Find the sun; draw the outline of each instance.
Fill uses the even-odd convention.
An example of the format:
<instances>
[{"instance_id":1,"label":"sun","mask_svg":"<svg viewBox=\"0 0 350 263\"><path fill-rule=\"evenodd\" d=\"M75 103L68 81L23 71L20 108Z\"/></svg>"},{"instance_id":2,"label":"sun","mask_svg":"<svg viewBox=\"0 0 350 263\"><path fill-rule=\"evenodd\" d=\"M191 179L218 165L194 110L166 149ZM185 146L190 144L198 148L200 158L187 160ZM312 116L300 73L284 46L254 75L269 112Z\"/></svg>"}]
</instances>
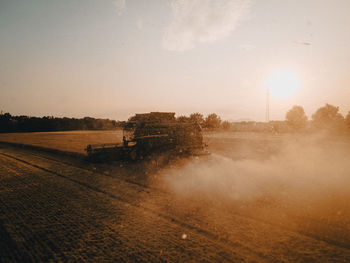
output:
<instances>
[{"instance_id":1,"label":"sun","mask_svg":"<svg viewBox=\"0 0 350 263\"><path fill-rule=\"evenodd\" d=\"M283 69L279 69L281 70L277 70L270 74L270 75L267 82L270 94L274 97L282 99L287 98L293 95L300 87L300 80L297 74L292 71Z\"/></svg>"}]
</instances>

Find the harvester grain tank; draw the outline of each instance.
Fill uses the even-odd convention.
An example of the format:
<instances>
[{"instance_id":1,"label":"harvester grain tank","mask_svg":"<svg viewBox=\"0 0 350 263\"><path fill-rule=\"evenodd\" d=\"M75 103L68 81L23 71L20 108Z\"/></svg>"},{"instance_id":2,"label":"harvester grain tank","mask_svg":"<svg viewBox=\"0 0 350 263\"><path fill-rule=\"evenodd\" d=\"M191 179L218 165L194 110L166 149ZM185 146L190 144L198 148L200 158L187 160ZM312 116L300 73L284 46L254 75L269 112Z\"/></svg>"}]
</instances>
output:
<instances>
[{"instance_id":1,"label":"harvester grain tank","mask_svg":"<svg viewBox=\"0 0 350 263\"><path fill-rule=\"evenodd\" d=\"M194 122L185 123L179 122L175 119L175 113L171 112L150 112L152 113L137 114L130 118L125 124L123 128L123 142L117 143L88 145L86 149L88 156L91 160L97 160L101 161L110 160L130 160L134 161L149 158L154 154L170 153L172 155L200 155L209 153L205 149L205 145L203 142L202 130L199 124Z\"/></svg>"}]
</instances>

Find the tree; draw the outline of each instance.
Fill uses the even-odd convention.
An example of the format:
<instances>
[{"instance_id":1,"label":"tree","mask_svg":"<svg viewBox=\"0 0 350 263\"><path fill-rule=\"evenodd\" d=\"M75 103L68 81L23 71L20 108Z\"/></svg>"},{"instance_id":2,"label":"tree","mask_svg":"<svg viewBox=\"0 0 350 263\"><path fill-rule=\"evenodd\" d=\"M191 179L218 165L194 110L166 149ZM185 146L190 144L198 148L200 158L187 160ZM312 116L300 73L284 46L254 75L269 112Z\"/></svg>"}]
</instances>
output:
<instances>
[{"instance_id":1,"label":"tree","mask_svg":"<svg viewBox=\"0 0 350 263\"><path fill-rule=\"evenodd\" d=\"M204 126L209 129L215 129L220 127L221 121L220 117L217 114L213 113L211 114L209 114L206 118L204 124L205 124Z\"/></svg>"},{"instance_id":2,"label":"tree","mask_svg":"<svg viewBox=\"0 0 350 263\"><path fill-rule=\"evenodd\" d=\"M182 115L178 117L177 116L177 121L180 122L185 123L189 123L190 122L190 118L186 116Z\"/></svg>"},{"instance_id":3,"label":"tree","mask_svg":"<svg viewBox=\"0 0 350 263\"><path fill-rule=\"evenodd\" d=\"M189 117L191 122L195 122L200 124L201 125L205 124L204 123L204 119L203 115L197 112L198 113L192 113Z\"/></svg>"},{"instance_id":4,"label":"tree","mask_svg":"<svg viewBox=\"0 0 350 263\"><path fill-rule=\"evenodd\" d=\"M222 129L227 130L229 130L231 126L230 124L231 123L227 121L223 121L221 125Z\"/></svg>"},{"instance_id":5,"label":"tree","mask_svg":"<svg viewBox=\"0 0 350 263\"><path fill-rule=\"evenodd\" d=\"M289 126L296 130L304 129L307 123L307 117L305 114L303 107L299 106L293 106L286 114L286 121Z\"/></svg>"},{"instance_id":6,"label":"tree","mask_svg":"<svg viewBox=\"0 0 350 263\"><path fill-rule=\"evenodd\" d=\"M322 129L335 130L339 130L343 128L344 122L344 117L338 112L340 108L329 104L326 104L325 106L318 109L312 116L313 123L316 128Z\"/></svg>"},{"instance_id":7,"label":"tree","mask_svg":"<svg viewBox=\"0 0 350 263\"><path fill-rule=\"evenodd\" d=\"M350 131L350 111L349 111L345 119L345 125L349 133Z\"/></svg>"},{"instance_id":8,"label":"tree","mask_svg":"<svg viewBox=\"0 0 350 263\"><path fill-rule=\"evenodd\" d=\"M5 132L12 131L13 127L13 122L12 117L10 113L1 113L0 116L0 132Z\"/></svg>"}]
</instances>

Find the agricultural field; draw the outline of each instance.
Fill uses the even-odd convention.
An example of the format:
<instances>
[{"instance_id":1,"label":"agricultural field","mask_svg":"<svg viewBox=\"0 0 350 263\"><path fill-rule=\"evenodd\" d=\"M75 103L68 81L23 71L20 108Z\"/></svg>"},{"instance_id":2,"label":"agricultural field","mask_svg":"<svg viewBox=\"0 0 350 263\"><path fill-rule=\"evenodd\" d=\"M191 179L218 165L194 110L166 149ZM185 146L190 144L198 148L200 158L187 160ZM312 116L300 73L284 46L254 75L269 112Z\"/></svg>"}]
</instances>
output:
<instances>
[{"instance_id":1,"label":"agricultural field","mask_svg":"<svg viewBox=\"0 0 350 263\"><path fill-rule=\"evenodd\" d=\"M88 144L107 143L111 143L118 142L122 141L122 130L100 131L76 131L54 132L44 132L22 133L8 133L0 134L0 141L3 141L16 143L25 144L56 149L63 151L75 152L78 153L85 153L85 149Z\"/></svg>"},{"instance_id":2,"label":"agricultural field","mask_svg":"<svg viewBox=\"0 0 350 263\"><path fill-rule=\"evenodd\" d=\"M75 261L98 262L105 261L130 262L348 262L350 258L350 191L350 144L347 138L329 138L322 135L280 135L249 133L212 132L204 134L211 156L182 158L162 163L161 156L154 162L92 164L83 159L67 157L52 153L0 144L0 262ZM82 153L87 144L114 142L121 139L121 131L81 132L68 132L15 134L0 134L0 140L54 148L64 151Z\"/></svg>"}]
</instances>

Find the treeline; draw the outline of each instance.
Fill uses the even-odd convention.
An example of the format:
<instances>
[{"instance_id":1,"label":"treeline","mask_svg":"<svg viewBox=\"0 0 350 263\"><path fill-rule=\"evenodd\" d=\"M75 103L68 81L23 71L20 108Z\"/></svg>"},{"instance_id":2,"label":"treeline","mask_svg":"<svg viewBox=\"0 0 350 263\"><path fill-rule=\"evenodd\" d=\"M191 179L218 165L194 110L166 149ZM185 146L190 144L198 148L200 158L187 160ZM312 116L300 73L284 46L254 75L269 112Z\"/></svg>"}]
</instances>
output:
<instances>
[{"instance_id":1,"label":"treeline","mask_svg":"<svg viewBox=\"0 0 350 263\"><path fill-rule=\"evenodd\" d=\"M295 131L302 131L309 130L314 131L325 130L329 132L338 133L350 132L350 110L345 118L339 111L339 107L334 106L329 104L325 104L325 106L321 107L311 116L311 120L308 120L308 117L306 115L302 106L293 106L286 114L286 123Z\"/></svg>"},{"instance_id":2,"label":"treeline","mask_svg":"<svg viewBox=\"0 0 350 263\"><path fill-rule=\"evenodd\" d=\"M118 128L122 126L122 122L118 122L114 120L104 119L97 119L89 117L81 118L80 119L63 117L63 118L45 116L45 117L14 116L12 116L9 112L4 114L0 114L0 132L32 132L55 131L84 130L101 130L114 129Z\"/></svg>"},{"instance_id":3,"label":"treeline","mask_svg":"<svg viewBox=\"0 0 350 263\"><path fill-rule=\"evenodd\" d=\"M350 112L344 117L339 111L339 107L334 106L326 103L325 106L319 108L308 118L302 106L294 106L286 113L284 121L255 122L254 121L229 123L231 131L238 131L245 132L243 131L256 132L266 132L279 133L304 132L312 133L321 131L325 131L332 134L350 134Z\"/></svg>"},{"instance_id":4,"label":"treeline","mask_svg":"<svg viewBox=\"0 0 350 263\"><path fill-rule=\"evenodd\" d=\"M200 113L193 113L188 116L181 115L175 119L180 122L197 122L204 128L208 130L215 130L220 129L225 130L238 131L285 132L316 131L325 130L336 133L350 133L350 110L345 118L339 111L339 107L334 106L326 103L325 106L321 107L312 115L310 121L307 117L302 106L293 106L286 114L285 121L256 122L252 121L248 122L234 122L222 121L220 117L214 113L209 114L205 117ZM125 122L106 119L98 119L87 117L79 119L75 118L40 117L18 116L12 116L10 113L0 114L0 132L28 132L51 131L88 130L106 130L120 128L124 126Z\"/></svg>"},{"instance_id":5,"label":"treeline","mask_svg":"<svg viewBox=\"0 0 350 263\"><path fill-rule=\"evenodd\" d=\"M222 121L220 117L217 114L213 113L209 114L205 117L200 113L193 113L188 116L184 116L184 115L177 117L177 121L182 122L196 122L200 124L203 128L212 130L221 128L224 129L229 129L231 124L227 121Z\"/></svg>"},{"instance_id":6,"label":"treeline","mask_svg":"<svg viewBox=\"0 0 350 263\"><path fill-rule=\"evenodd\" d=\"M204 128L211 130L218 130L216 129L235 131L266 132L271 132L275 133L284 132L309 132L326 131L332 133L346 133L350 134L350 110L345 117L339 112L339 107L334 106L326 103L324 106L317 109L310 119L306 115L302 106L293 106L287 113L284 121L257 122L253 121L234 122L222 121L218 115L214 113L210 114L205 117L199 113L194 113L188 116L179 116L176 120L183 122L198 122Z\"/></svg>"}]
</instances>

